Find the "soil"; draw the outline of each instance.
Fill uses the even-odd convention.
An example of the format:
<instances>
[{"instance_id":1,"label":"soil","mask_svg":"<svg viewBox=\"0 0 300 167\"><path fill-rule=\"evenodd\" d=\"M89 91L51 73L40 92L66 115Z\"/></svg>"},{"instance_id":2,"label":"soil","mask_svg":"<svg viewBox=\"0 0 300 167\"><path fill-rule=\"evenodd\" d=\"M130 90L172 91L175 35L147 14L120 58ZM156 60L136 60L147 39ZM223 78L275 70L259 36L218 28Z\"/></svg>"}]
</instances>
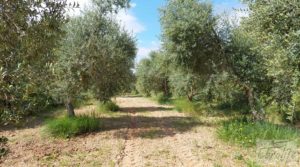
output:
<instances>
[{"instance_id":1,"label":"soil","mask_svg":"<svg viewBox=\"0 0 300 167\"><path fill-rule=\"evenodd\" d=\"M247 166L244 160L252 156L254 151L250 149L246 150L223 142L217 138L216 131L218 124L212 120L216 120L216 118L208 118L196 119L185 114L173 110L171 106L163 105L159 105L148 99L140 97L121 97L116 99L117 104L121 107L121 111L113 114L97 114L103 123L103 127L100 131L84 135L69 139L55 139L48 136L44 133L44 127L43 122L34 126L22 128L5 130L0 132L0 136L4 135L9 138L8 146L10 151L7 156L0 160L0 166L12 166L16 167L37 166L110 166L131 167L158 166L156 167L175 166L198 167L237 166ZM95 105L89 105L76 110L76 115L95 113Z\"/></svg>"}]
</instances>

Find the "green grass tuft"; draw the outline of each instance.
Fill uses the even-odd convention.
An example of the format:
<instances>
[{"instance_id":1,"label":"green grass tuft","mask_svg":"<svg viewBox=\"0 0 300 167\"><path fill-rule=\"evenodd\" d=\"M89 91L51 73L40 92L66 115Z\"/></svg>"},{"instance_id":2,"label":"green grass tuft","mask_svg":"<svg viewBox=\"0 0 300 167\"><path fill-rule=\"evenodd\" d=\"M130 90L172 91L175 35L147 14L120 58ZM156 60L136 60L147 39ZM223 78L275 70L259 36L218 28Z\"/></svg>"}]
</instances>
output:
<instances>
[{"instance_id":1,"label":"green grass tuft","mask_svg":"<svg viewBox=\"0 0 300 167\"><path fill-rule=\"evenodd\" d=\"M230 142L247 147L250 147L255 145L256 144L256 140L260 139L263 140L295 140L299 139L300 135L300 131L299 130L292 127L280 125L276 125L271 123L265 122L257 122L251 121L244 119L235 119L237 120L232 120L224 122L223 125L217 131L219 138L220 138L226 141Z\"/></svg>"},{"instance_id":2,"label":"green grass tuft","mask_svg":"<svg viewBox=\"0 0 300 167\"><path fill-rule=\"evenodd\" d=\"M55 137L68 138L87 133L99 130L101 126L99 119L92 117L85 116L81 116L79 117L75 117L69 118L71 117L65 117L51 120L46 122L46 132L48 132L51 136Z\"/></svg>"},{"instance_id":3,"label":"green grass tuft","mask_svg":"<svg viewBox=\"0 0 300 167\"><path fill-rule=\"evenodd\" d=\"M174 105L176 110L180 112L183 112L188 113L192 115L201 115L203 112L203 107L200 102L192 102L185 99L178 99L174 100Z\"/></svg>"},{"instance_id":4,"label":"green grass tuft","mask_svg":"<svg viewBox=\"0 0 300 167\"><path fill-rule=\"evenodd\" d=\"M159 93L155 95L153 95L153 100L158 102L160 104L172 104L172 101L170 96L163 95L165 94L163 93Z\"/></svg>"},{"instance_id":5,"label":"green grass tuft","mask_svg":"<svg viewBox=\"0 0 300 167\"><path fill-rule=\"evenodd\" d=\"M108 102L99 102L97 105L97 111L100 112L105 112L103 113L108 112L115 112L120 110L119 106L115 103L111 101L106 101Z\"/></svg>"},{"instance_id":6,"label":"green grass tuft","mask_svg":"<svg viewBox=\"0 0 300 167\"><path fill-rule=\"evenodd\" d=\"M246 167L261 167L261 165L259 165L256 161L248 160L244 160L246 165L248 166Z\"/></svg>"}]
</instances>

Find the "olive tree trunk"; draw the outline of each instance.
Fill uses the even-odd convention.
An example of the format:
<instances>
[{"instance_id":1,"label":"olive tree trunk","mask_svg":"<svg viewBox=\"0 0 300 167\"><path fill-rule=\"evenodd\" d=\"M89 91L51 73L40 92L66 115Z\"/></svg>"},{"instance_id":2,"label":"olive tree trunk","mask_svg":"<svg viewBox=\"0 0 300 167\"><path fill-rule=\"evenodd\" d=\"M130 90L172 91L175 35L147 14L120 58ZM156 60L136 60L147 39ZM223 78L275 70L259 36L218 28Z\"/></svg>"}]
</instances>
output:
<instances>
[{"instance_id":1,"label":"olive tree trunk","mask_svg":"<svg viewBox=\"0 0 300 167\"><path fill-rule=\"evenodd\" d=\"M72 98L68 97L66 101L67 116L70 117L74 117L75 116L74 107L72 103Z\"/></svg>"},{"instance_id":2,"label":"olive tree trunk","mask_svg":"<svg viewBox=\"0 0 300 167\"><path fill-rule=\"evenodd\" d=\"M252 88L246 87L245 87L247 99L248 99L248 103L252 114L255 120L263 120L265 118L265 114L263 109L259 107L257 107L257 104L254 92Z\"/></svg>"}]
</instances>

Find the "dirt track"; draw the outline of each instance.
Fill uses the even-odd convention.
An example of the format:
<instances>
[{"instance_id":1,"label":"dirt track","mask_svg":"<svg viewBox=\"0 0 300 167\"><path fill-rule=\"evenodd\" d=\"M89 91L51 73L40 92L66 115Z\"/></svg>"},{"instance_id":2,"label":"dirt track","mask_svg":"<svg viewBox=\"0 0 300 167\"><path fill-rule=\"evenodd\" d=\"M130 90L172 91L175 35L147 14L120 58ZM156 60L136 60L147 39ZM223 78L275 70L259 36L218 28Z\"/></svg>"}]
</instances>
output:
<instances>
[{"instance_id":1,"label":"dirt track","mask_svg":"<svg viewBox=\"0 0 300 167\"><path fill-rule=\"evenodd\" d=\"M225 144L217 139L215 134L216 126L208 121L201 121L197 120L175 111L169 106L158 105L154 102L144 98L136 97L116 98L118 105L123 109L120 113L112 115L100 115L104 125L101 131L67 140L47 138L42 132L43 128L42 124L29 128L25 128L13 131L5 131L0 134L9 137L9 146L11 151L0 166L114 166L129 167L152 166L185 166L190 167L201 166L245 166L244 163L236 158L237 155L246 156L239 148ZM75 112L82 114L94 111L94 106L87 106Z\"/></svg>"},{"instance_id":2,"label":"dirt track","mask_svg":"<svg viewBox=\"0 0 300 167\"><path fill-rule=\"evenodd\" d=\"M232 152L239 152L230 146L226 146L215 138L215 126L194 119L185 115L185 114L174 111L168 106L157 105L157 104L147 99L141 98L118 98L118 104L129 113L131 120L127 135L127 139L124 145L124 154L119 166L187 166L191 167L198 166L234 166L241 165L234 160Z\"/></svg>"}]
</instances>

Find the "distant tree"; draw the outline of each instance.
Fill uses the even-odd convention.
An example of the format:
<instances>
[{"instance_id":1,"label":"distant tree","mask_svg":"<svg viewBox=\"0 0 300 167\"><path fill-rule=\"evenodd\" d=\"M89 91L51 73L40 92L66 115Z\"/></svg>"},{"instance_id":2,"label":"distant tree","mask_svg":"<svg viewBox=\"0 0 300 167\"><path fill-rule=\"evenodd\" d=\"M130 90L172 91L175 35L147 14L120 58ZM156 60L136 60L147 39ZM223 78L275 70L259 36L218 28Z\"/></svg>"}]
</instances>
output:
<instances>
[{"instance_id":1,"label":"distant tree","mask_svg":"<svg viewBox=\"0 0 300 167\"><path fill-rule=\"evenodd\" d=\"M144 59L138 64L137 69L136 75L137 77L137 88L139 92L148 96L149 96L151 92L158 93L163 93L164 96L169 96L171 92L170 93L169 78L170 72L169 63L170 63L166 58L166 57L163 52L152 52L149 54L150 58L148 59Z\"/></svg>"},{"instance_id":2,"label":"distant tree","mask_svg":"<svg viewBox=\"0 0 300 167\"><path fill-rule=\"evenodd\" d=\"M137 66L136 71L136 79L137 77L136 85L138 92L146 96L150 96L151 94L152 87L153 87L151 83L151 77L153 76L150 76L151 64L151 60L146 58L147 59L142 59Z\"/></svg>"},{"instance_id":3,"label":"distant tree","mask_svg":"<svg viewBox=\"0 0 300 167\"><path fill-rule=\"evenodd\" d=\"M170 77L170 83L172 90L172 91L175 96L184 97L188 97L186 98L190 101L193 101L195 96L199 95L205 86L205 82L201 77L194 74L185 72L184 70L178 69L173 69L171 74Z\"/></svg>"},{"instance_id":4,"label":"distant tree","mask_svg":"<svg viewBox=\"0 0 300 167\"><path fill-rule=\"evenodd\" d=\"M166 51L166 55L171 62L174 69L170 78L172 87L175 94L187 97L191 101L204 89L205 85L209 80L210 76L218 71L223 71L224 63L225 65L223 42L220 38L217 29L217 17L213 15L212 6L209 2L201 2L197 0L169 0L164 8L161 9L161 17L162 33L163 47Z\"/></svg>"}]
</instances>

